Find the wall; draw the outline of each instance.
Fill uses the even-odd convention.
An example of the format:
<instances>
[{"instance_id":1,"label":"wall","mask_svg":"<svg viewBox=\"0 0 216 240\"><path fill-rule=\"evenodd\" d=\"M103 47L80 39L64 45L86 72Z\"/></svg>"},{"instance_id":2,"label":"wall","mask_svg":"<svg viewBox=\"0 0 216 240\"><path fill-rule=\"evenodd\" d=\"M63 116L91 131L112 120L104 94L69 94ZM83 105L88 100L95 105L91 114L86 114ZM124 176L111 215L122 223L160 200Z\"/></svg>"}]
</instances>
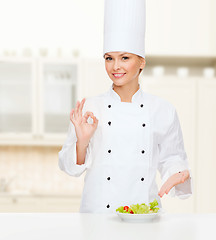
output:
<instances>
[{"instance_id":1,"label":"wall","mask_svg":"<svg viewBox=\"0 0 216 240\"><path fill-rule=\"evenodd\" d=\"M58 164L58 151L60 151L61 147L35 147L27 146L23 147L17 146L16 147L12 146L0 146L0 178L1 184L4 178L8 181L12 180L8 187L5 191L9 191L13 193L19 193L23 194L28 193L33 194L37 193L47 195L51 194L66 195L80 195L82 190L83 180L84 175L79 178L72 177L66 174L59 169Z\"/></svg>"}]
</instances>

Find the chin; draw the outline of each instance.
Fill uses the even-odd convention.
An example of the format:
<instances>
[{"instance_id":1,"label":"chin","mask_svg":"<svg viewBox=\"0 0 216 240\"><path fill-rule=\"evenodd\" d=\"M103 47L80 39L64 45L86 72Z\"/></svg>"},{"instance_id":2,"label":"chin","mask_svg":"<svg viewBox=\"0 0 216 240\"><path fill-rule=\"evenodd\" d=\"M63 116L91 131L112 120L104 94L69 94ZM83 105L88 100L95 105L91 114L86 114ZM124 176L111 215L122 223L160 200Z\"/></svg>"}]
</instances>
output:
<instances>
[{"instance_id":1,"label":"chin","mask_svg":"<svg viewBox=\"0 0 216 240\"><path fill-rule=\"evenodd\" d=\"M126 79L121 79L115 80L117 79L112 79L112 80L114 84L119 86L120 85L127 85L127 84L131 82Z\"/></svg>"},{"instance_id":2,"label":"chin","mask_svg":"<svg viewBox=\"0 0 216 240\"><path fill-rule=\"evenodd\" d=\"M113 81L113 84L117 86L121 86L125 85L125 83L117 82Z\"/></svg>"}]
</instances>

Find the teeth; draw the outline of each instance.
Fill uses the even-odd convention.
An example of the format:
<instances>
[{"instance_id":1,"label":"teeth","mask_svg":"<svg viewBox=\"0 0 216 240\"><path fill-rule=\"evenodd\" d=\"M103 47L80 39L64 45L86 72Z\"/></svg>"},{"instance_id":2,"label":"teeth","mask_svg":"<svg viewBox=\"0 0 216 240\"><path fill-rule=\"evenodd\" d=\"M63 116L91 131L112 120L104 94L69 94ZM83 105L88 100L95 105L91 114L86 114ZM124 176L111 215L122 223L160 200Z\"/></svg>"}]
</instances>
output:
<instances>
[{"instance_id":1,"label":"teeth","mask_svg":"<svg viewBox=\"0 0 216 240\"><path fill-rule=\"evenodd\" d=\"M119 77L125 75L123 74L115 74L113 75Z\"/></svg>"}]
</instances>

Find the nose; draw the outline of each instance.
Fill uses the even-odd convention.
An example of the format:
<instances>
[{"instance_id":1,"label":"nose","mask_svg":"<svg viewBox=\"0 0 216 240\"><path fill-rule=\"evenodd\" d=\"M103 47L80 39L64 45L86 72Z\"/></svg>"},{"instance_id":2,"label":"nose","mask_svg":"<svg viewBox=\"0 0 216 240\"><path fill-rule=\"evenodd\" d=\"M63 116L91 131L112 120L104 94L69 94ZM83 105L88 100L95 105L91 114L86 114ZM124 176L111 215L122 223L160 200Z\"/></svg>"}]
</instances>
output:
<instances>
[{"instance_id":1,"label":"nose","mask_svg":"<svg viewBox=\"0 0 216 240\"><path fill-rule=\"evenodd\" d=\"M120 65L118 60L116 59L114 63L113 70L117 70L120 69Z\"/></svg>"}]
</instances>

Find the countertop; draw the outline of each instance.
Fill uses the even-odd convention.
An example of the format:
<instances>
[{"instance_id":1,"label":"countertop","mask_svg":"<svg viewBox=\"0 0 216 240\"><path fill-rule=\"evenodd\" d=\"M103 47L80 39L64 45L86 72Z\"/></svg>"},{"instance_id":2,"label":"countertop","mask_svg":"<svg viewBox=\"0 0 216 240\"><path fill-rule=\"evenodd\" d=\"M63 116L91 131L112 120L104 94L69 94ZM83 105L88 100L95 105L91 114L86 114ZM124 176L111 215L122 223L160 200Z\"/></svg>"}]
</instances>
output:
<instances>
[{"instance_id":1,"label":"countertop","mask_svg":"<svg viewBox=\"0 0 216 240\"><path fill-rule=\"evenodd\" d=\"M0 239L3 240L39 240L55 240L59 239L66 240L113 240L117 239L130 240L141 240L145 239L150 240L162 239L171 240L199 240L208 238L211 239L216 239L216 214L172 214L164 213L158 218L150 222L138 223L130 223L122 221L116 214L101 214L79 213L0 213Z\"/></svg>"},{"instance_id":2,"label":"countertop","mask_svg":"<svg viewBox=\"0 0 216 240\"><path fill-rule=\"evenodd\" d=\"M45 197L68 198L80 198L81 200L81 194L73 194L57 193L37 193L19 192L21 193L17 192L16 193L4 192L0 192L0 198L17 197Z\"/></svg>"}]
</instances>

